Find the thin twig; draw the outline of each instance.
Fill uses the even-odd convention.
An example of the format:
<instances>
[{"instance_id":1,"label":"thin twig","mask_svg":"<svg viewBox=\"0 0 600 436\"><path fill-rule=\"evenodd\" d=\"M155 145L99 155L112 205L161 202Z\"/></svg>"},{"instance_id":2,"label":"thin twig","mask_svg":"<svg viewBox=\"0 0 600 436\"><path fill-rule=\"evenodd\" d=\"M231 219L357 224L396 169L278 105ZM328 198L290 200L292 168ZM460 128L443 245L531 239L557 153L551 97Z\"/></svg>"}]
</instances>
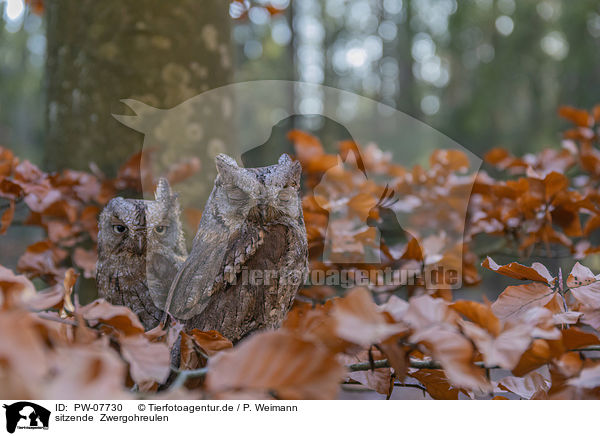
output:
<instances>
[{"instance_id":1,"label":"thin twig","mask_svg":"<svg viewBox=\"0 0 600 436\"><path fill-rule=\"evenodd\" d=\"M371 362L364 362L348 365L347 368L349 372L367 371L372 369L387 368L391 367L387 359L383 359L381 360L375 360L371 366ZM410 358L409 367L417 369L443 369L439 362L431 360L423 360L412 358ZM473 365L483 368L486 368L485 364L482 362L477 362ZM497 369L497 366L487 367L489 369Z\"/></svg>"}]
</instances>

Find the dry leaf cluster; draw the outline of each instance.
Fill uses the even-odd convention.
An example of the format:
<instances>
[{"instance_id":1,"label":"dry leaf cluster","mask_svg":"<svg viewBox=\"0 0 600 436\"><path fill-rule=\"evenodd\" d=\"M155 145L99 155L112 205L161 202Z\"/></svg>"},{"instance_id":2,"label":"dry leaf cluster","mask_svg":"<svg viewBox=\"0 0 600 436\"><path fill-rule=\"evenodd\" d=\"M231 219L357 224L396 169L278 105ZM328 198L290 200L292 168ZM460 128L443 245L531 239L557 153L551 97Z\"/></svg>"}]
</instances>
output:
<instances>
[{"instance_id":1,"label":"dry leaf cluster","mask_svg":"<svg viewBox=\"0 0 600 436\"><path fill-rule=\"evenodd\" d=\"M347 290L325 285L303 288L280 330L256 333L234 346L217 331L185 331L178 322L146 332L131 310L99 300L81 306L73 291L80 274L90 277L94 274L97 216L102 206L120 191L139 191L142 155L133 156L112 180L97 171L46 173L27 161L20 161L9 149L0 149L1 233L13 225L42 226L47 237L27 248L14 272L0 265L0 396L7 398L240 398L337 399L341 386L359 384L389 397L395 389L416 388L437 399L478 398L579 399L600 398L600 277L578 262L600 251L594 235L600 226L600 159L599 142L600 106L591 112L563 107L559 112L576 126L566 132L562 148L519 157L497 148L485 156L491 171L468 176L468 157L456 150L438 151L430 157L429 167L403 168L372 144L361 150L351 141L339 143L339 153L350 165L341 165L337 155L328 154L318 139L297 130L289 135L303 169L306 192L303 199L312 268L332 270L371 268L361 261L367 250L379 255L383 266L424 268L438 263L460 267L463 287L479 284L481 267L513 280L492 303L453 299L451 288L429 290L420 282L395 288L377 281ZM500 265L492 259L492 251L514 252L514 259L543 253L570 256L570 273L541 263ZM385 231L385 225L399 209L409 217L400 239ZM198 167L187 163L170 169L171 181L182 181ZM349 219L328 230L332 210L342 210ZM172 348L180 337L178 368L171 367ZM29 216L15 223L15 210L24 203ZM344 257L344 263L322 258L326 250ZM49 286L37 292L32 279L41 278ZM445 231L426 235L418 233L423 227ZM465 232L464 223L465 198L470 199ZM388 181L364 177L365 170Z\"/></svg>"}]
</instances>

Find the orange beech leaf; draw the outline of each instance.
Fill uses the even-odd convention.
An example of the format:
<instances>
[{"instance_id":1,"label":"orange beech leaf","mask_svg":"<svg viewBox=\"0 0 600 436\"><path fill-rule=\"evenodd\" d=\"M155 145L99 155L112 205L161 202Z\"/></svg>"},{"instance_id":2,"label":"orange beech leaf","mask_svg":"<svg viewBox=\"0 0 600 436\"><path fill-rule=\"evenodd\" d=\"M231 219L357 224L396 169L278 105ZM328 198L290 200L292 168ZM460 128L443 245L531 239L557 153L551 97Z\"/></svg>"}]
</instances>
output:
<instances>
[{"instance_id":1,"label":"orange beech leaf","mask_svg":"<svg viewBox=\"0 0 600 436\"><path fill-rule=\"evenodd\" d=\"M431 353L434 359L440 362L448 378L455 386L482 393L491 391L491 385L485 377L484 371L473 364L473 360L475 351L471 342L459 332L456 323L460 318L457 313L450 309L445 301L427 296L421 296L409 299L409 307L403 319L415 330L410 338L411 342L423 344Z\"/></svg>"},{"instance_id":2,"label":"orange beech leaf","mask_svg":"<svg viewBox=\"0 0 600 436\"><path fill-rule=\"evenodd\" d=\"M524 324L519 324L512 326L508 326L496 336L492 335L487 331L473 323L462 320L460 324L462 330L475 344L479 352L483 355L485 365L489 367L498 366L502 368L511 370L518 364L522 355L528 348L532 340L531 334L532 330L531 326Z\"/></svg>"},{"instance_id":3,"label":"orange beech leaf","mask_svg":"<svg viewBox=\"0 0 600 436\"><path fill-rule=\"evenodd\" d=\"M0 361L2 361L2 372L8 371L8 373L25 387L29 386L30 382L34 384L39 383L46 374L50 363L46 357L46 349L44 343L37 330L33 316L24 310L1 310L0 315L0 350ZM35 395L35 391L29 395ZM4 384L2 390L4 393Z\"/></svg>"},{"instance_id":4,"label":"orange beech leaf","mask_svg":"<svg viewBox=\"0 0 600 436\"><path fill-rule=\"evenodd\" d=\"M380 311L388 313L396 322L400 322L403 318L407 311L409 307L409 303L395 295L391 295L387 302L383 304L378 306Z\"/></svg>"},{"instance_id":5,"label":"orange beech leaf","mask_svg":"<svg viewBox=\"0 0 600 436\"><path fill-rule=\"evenodd\" d=\"M397 337L391 337L379 344L379 347L385 355L394 371L394 375L399 381L403 381L407 373L409 365L409 357L404 346L400 344Z\"/></svg>"},{"instance_id":6,"label":"orange beech leaf","mask_svg":"<svg viewBox=\"0 0 600 436\"><path fill-rule=\"evenodd\" d=\"M592 123L592 118L588 112L584 110L578 109L571 106L561 106L558 111L559 115L564 118L574 123L575 125L583 127L589 127Z\"/></svg>"},{"instance_id":7,"label":"orange beech leaf","mask_svg":"<svg viewBox=\"0 0 600 436\"><path fill-rule=\"evenodd\" d=\"M332 399L336 398L340 383L346 372L344 366L337 361L332 353L321 345L305 340L285 331L271 331L258 333L243 341L232 350L219 353L209 360L206 382L207 389L213 393L230 392L242 396L244 391L263 392L274 392L278 399Z\"/></svg>"},{"instance_id":8,"label":"orange beech leaf","mask_svg":"<svg viewBox=\"0 0 600 436\"><path fill-rule=\"evenodd\" d=\"M332 313L333 318L337 321L336 332L339 337L348 341L364 346L369 346L380 342L394 335L402 332L406 330L405 326L398 324L392 324L388 323L384 315L373 301L370 292L363 288L356 288L350 292L343 298L335 301Z\"/></svg>"},{"instance_id":9,"label":"orange beech leaf","mask_svg":"<svg viewBox=\"0 0 600 436\"><path fill-rule=\"evenodd\" d=\"M389 390L391 380L392 372L390 368L377 368L377 369L366 371L357 371L348 373L348 378L357 382L383 395L387 395ZM338 361L346 366L357 363L364 362L369 360L369 356L367 351L360 351L362 352L352 355L342 354L338 355ZM385 358L379 351L375 351L371 354L374 360L379 360Z\"/></svg>"},{"instance_id":10,"label":"orange beech leaf","mask_svg":"<svg viewBox=\"0 0 600 436\"><path fill-rule=\"evenodd\" d=\"M26 301L26 306L28 310L35 311L41 311L50 309L57 306L61 306L64 298L64 287L57 284L48 289L38 292Z\"/></svg>"},{"instance_id":11,"label":"orange beech leaf","mask_svg":"<svg viewBox=\"0 0 600 436\"><path fill-rule=\"evenodd\" d=\"M362 221L366 220L370 210L374 208L377 203L377 198L369 194L363 193L359 193L351 198L348 202L348 206Z\"/></svg>"},{"instance_id":12,"label":"orange beech leaf","mask_svg":"<svg viewBox=\"0 0 600 436\"><path fill-rule=\"evenodd\" d=\"M563 354L565 350L561 340L550 341L542 339L534 339L527 351L522 356L517 366L512 371L515 376L520 377L535 369L550 362L554 358Z\"/></svg>"},{"instance_id":13,"label":"orange beech leaf","mask_svg":"<svg viewBox=\"0 0 600 436\"><path fill-rule=\"evenodd\" d=\"M564 345L566 349L570 350L574 350L585 347L595 345L600 345L600 340L596 334L586 332L576 327L572 327L561 331L562 335L562 340Z\"/></svg>"},{"instance_id":14,"label":"orange beech leaf","mask_svg":"<svg viewBox=\"0 0 600 436\"><path fill-rule=\"evenodd\" d=\"M27 274L32 277L41 277L46 278L52 284L58 282L59 277L62 277L64 270L59 269L58 265L68 254L46 239L45 241L40 241L29 246L26 251L19 259L17 266L18 270Z\"/></svg>"},{"instance_id":15,"label":"orange beech leaf","mask_svg":"<svg viewBox=\"0 0 600 436\"><path fill-rule=\"evenodd\" d=\"M508 320L518 318L530 309L534 307L541 307L547 304L554 296L554 291L546 285L535 282L529 284L514 286L509 286L501 293L496 301L492 305L492 309L495 315L502 320Z\"/></svg>"},{"instance_id":16,"label":"orange beech leaf","mask_svg":"<svg viewBox=\"0 0 600 436\"><path fill-rule=\"evenodd\" d=\"M489 303L485 305L474 301L460 300L451 304L451 308L472 321L476 324L485 329L494 336L497 336L500 332L500 322L493 312Z\"/></svg>"},{"instance_id":17,"label":"orange beech leaf","mask_svg":"<svg viewBox=\"0 0 600 436\"><path fill-rule=\"evenodd\" d=\"M593 309L600 309L600 282L595 282L590 284L577 287L570 288L570 291L577 301L578 301L588 308Z\"/></svg>"},{"instance_id":18,"label":"orange beech leaf","mask_svg":"<svg viewBox=\"0 0 600 436\"><path fill-rule=\"evenodd\" d=\"M12 221L14 217L15 209L15 201L11 199L9 202L8 207L2 214L0 217L0 235L5 234Z\"/></svg>"},{"instance_id":19,"label":"orange beech leaf","mask_svg":"<svg viewBox=\"0 0 600 436\"><path fill-rule=\"evenodd\" d=\"M457 400L459 395L462 390L451 385L446 376L443 370L438 370L422 369L415 372L410 373L409 376L417 380L427 389L427 393L434 399L441 400Z\"/></svg>"},{"instance_id":20,"label":"orange beech leaf","mask_svg":"<svg viewBox=\"0 0 600 436\"><path fill-rule=\"evenodd\" d=\"M180 345L180 357L179 368L182 370L197 369L205 366L207 361L206 354L196 343L191 335L189 335L182 330L180 333L181 338Z\"/></svg>"},{"instance_id":21,"label":"orange beech leaf","mask_svg":"<svg viewBox=\"0 0 600 436\"><path fill-rule=\"evenodd\" d=\"M97 250L86 250L80 247L76 247L73 254L73 260L76 265L83 270L84 278L95 278L96 274Z\"/></svg>"},{"instance_id":22,"label":"orange beech leaf","mask_svg":"<svg viewBox=\"0 0 600 436\"><path fill-rule=\"evenodd\" d=\"M600 364L597 364L595 367L585 368L580 372L579 376L571 379L567 383L571 386L581 389L592 389L596 388L600 386Z\"/></svg>"},{"instance_id":23,"label":"orange beech leaf","mask_svg":"<svg viewBox=\"0 0 600 436\"><path fill-rule=\"evenodd\" d=\"M124 382L126 375L126 365L117 352L110 347L107 338L102 338L89 345L75 345L68 347L59 347L56 351L56 364L53 368L55 374L43 391L43 396L47 398L66 399L104 400L108 398L113 399L127 399L133 396L124 389Z\"/></svg>"},{"instance_id":24,"label":"orange beech leaf","mask_svg":"<svg viewBox=\"0 0 600 436\"><path fill-rule=\"evenodd\" d=\"M187 335L191 336L196 344L202 348L202 349L208 356L212 356L220 351L228 349L233 347L233 343L218 332L214 330L206 331L202 331L197 329L193 329L187 332Z\"/></svg>"},{"instance_id":25,"label":"orange beech leaf","mask_svg":"<svg viewBox=\"0 0 600 436\"><path fill-rule=\"evenodd\" d=\"M451 171L463 171L469 169L469 159L464 152L457 150L435 150L430 156L430 166L433 167L437 165L445 168Z\"/></svg>"},{"instance_id":26,"label":"orange beech leaf","mask_svg":"<svg viewBox=\"0 0 600 436\"><path fill-rule=\"evenodd\" d=\"M544 265L536 262L530 267L515 262L505 265L498 265L488 256L482 263L483 267L509 277L515 278L521 280L530 280L546 283L551 286L555 280Z\"/></svg>"},{"instance_id":27,"label":"orange beech leaf","mask_svg":"<svg viewBox=\"0 0 600 436\"><path fill-rule=\"evenodd\" d=\"M356 347L351 343L339 337L337 333L337 321L331 314L333 306L332 299L323 305L320 305L313 308L309 305L299 305L293 308L288 314L283 323L282 328L290 331L308 340L320 343L335 353L349 351Z\"/></svg>"},{"instance_id":28,"label":"orange beech leaf","mask_svg":"<svg viewBox=\"0 0 600 436\"><path fill-rule=\"evenodd\" d=\"M593 231L600 227L600 214L596 214L587 219L583 231L584 236L589 236Z\"/></svg>"},{"instance_id":29,"label":"orange beech leaf","mask_svg":"<svg viewBox=\"0 0 600 436\"><path fill-rule=\"evenodd\" d=\"M583 315L581 321L581 322L590 326L597 330L600 330L600 309L593 309L584 307L580 309Z\"/></svg>"},{"instance_id":30,"label":"orange beech leaf","mask_svg":"<svg viewBox=\"0 0 600 436\"><path fill-rule=\"evenodd\" d=\"M295 129L288 132L287 137L289 140L293 142L296 156L303 166L304 166L325 154L323 147L319 139L311 135L300 130Z\"/></svg>"},{"instance_id":31,"label":"orange beech leaf","mask_svg":"<svg viewBox=\"0 0 600 436\"><path fill-rule=\"evenodd\" d=\"M10 270L0 265L0 307L4 310L19 306L24 300L34 297L36 294L35 288L32 282L23 275L16 275Z\"/></svg>"},{"instance_id":32,"label":"orange beech leaf","mask_svg":"<svg viewBox=\"0 0 600 436\"><path fill-rule=\"evenodd\" d=\"M576 262L571 271L567 279L566 283L569 288L573 288L588 285L594 283L598 280L588 267L586 267L578 262Z\"/></svg>"},{"instance_id":33,"label":"orange beech leaf","mask_svg":"<svg viewBox=\"0 0 600 436\"><path fill-rule=\"evenodd\" d=\"M105 324L112 327L124 335L134 335L144 333L144 328L138 318L129 308L122 306L115 306L102 299L100 299L80 308L79 313L93 326L99 323Z\"/></svg>"},{"instance_id":34,"label":"orange beech leaf","mask_svg":"<svg viewBox=\"0 0 600 436\"><path fill-rule=\"evenodd\" d=\"M141 384L149 382L164 383L170 373L170 352L165 343L152 342L143 334L124 336L118 338L123 358L129 363L131 376L135 383Z\"/></svg>"},{"instance_id":35,"label":"orange beech leaf","mask_svg":"<svg viewBox=\"0 0 600 436\"><path fill-rule=\"evenodd\" d=\"M531 373L523 377L508 376L498 381L498 387L516 394L526 399L530 399L541 391L546 392L549 390L551 384L550 380L545 379L540 373L532 372Z\"/></svg>"}]
</instances>

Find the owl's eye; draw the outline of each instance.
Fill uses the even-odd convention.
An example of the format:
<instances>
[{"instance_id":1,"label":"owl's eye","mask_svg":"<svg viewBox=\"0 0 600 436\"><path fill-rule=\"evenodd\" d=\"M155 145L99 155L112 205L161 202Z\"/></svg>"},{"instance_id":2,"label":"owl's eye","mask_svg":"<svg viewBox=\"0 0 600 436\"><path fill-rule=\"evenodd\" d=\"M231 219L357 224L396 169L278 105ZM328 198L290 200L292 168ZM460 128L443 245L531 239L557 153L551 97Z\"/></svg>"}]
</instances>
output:
<instances>
[{"instance_id":1,"label":"owl's eye","mask_svg":"<svg viewBox=\"0 0 600 436\"><path fill-rule=\"evenodd\" d=\"M292 196L292 195L289 191L285 190L279 193L278 198L281 201L286 202L291 200Z\"/></svg>"},{"instance_id":2,"label":"owl's eye","mask_svg":"<svg viewBox=\"0 0 600 436\"><path fill-rule=\"evenodd\" d=\"M123 225L113 225L113 231L118 234L121 234L126 232L127 231L127 227Z\"/></svg>"},{"instance_id":3,"label":"owl's eye","mask_svg":"<svg viewBox=\"0 0 600 436\"><path fill-rule=\"evenodd\" d=\"M166 232L168 228L167 226L162 226L156 226L154 229L156 233L161 235L165 233Z\"/></svg>"},{"instance_id":4,"label":"owl's eye","mask_svg":"<svg viewBox=\"0 0 600 436\"><path fill-rule=\"evenodd\" d=\"M247 198L247 194L245 192L238 188L234 188L227 191L227 195L230 200L237 201L241 201L246 199Z\"/></svg>"}]
</instances>

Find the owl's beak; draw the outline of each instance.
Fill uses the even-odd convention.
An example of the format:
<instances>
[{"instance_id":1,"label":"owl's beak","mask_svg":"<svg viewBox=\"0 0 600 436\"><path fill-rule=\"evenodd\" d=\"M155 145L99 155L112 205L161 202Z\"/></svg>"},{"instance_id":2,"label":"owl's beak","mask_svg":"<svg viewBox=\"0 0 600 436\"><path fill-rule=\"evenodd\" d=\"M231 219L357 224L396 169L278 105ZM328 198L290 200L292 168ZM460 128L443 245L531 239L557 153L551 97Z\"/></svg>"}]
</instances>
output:
<instances>
[{"instance_id":1,"label":"owl's beak","mask_svg":"<svg viewBox=\"0 0 600 436\"><path fill-rule=\"evenodd\" d=\"M136 254L141 255L145 254L145 241L143 236L138 236L135 241L135 246L134 246Z\"/></svg>"}]
</instances>

